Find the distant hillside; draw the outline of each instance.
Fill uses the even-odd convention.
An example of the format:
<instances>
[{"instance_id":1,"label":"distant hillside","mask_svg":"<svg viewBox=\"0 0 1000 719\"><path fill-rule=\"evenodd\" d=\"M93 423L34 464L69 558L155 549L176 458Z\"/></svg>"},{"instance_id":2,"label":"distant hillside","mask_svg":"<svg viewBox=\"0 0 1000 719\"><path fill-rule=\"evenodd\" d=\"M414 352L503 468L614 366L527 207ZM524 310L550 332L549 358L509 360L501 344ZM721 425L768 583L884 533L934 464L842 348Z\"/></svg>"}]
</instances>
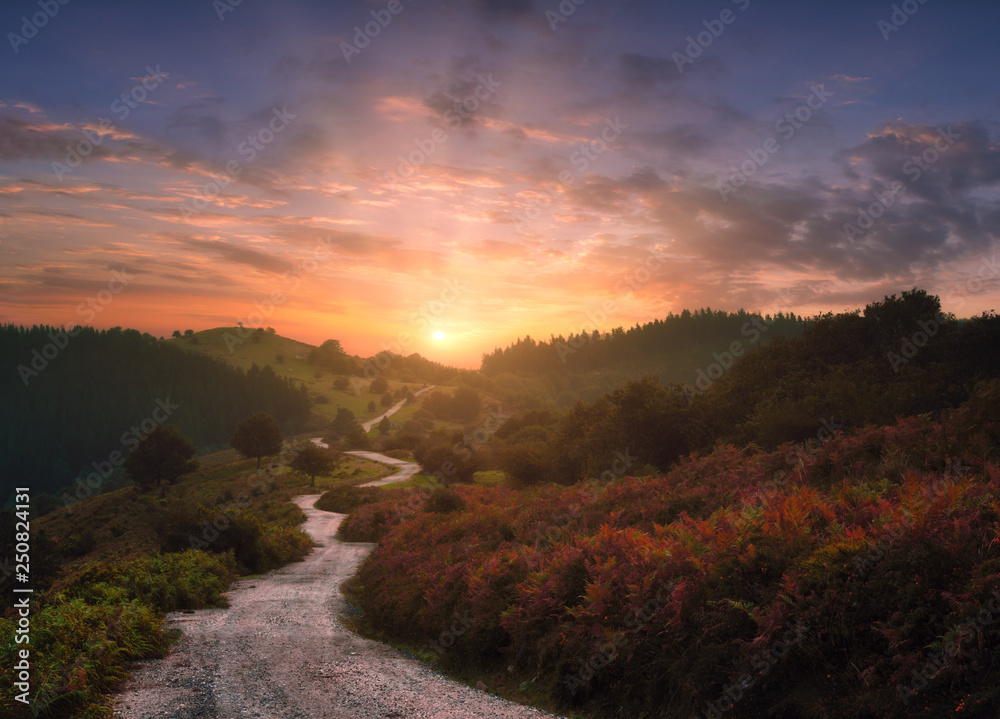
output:
<instances>
[{"instance_id":1,"label":"distant hillside","mask_svg":"<svg viewBox=\"0 0 1000 719\"><path fill-rule=\"evenodd\" d=\"M279 365L290 374L306 375L308 368L306 359L315 346L266 331L258 331L237 327L220 327L194 333L190 335L166 339L165 343L213 357L245 370L256 364L260 367L267 365Z\"/></svg>"},{"instance_id":2,"label":"distant hillside","mask_svg":"<svg viewBox=\"0 0 1000 719\"><path fill-rule=\"evenodd\" d=\"M627 329L620 327L604 333L597 331L550 337L549 341L537 341L529 336L520 339L505 348L497 348L483 356L481 371L507 393L508 399L520 405L541 407L548 404L564 408L571 407L579 400L592 401L633 381L652 376L663 383L695 384L699 371L715 361L715 354L724 355L737 343L741 353L779 337L793 338L801 335L807 325L807 320L793 314L760 315L743 311L732 313L704 309L684 312Z\"/></svg>"},{"instance_id":3,"label":"distant hillside","mask_svg":"<svg viewBox=\"0 0 1000 719\"><path fill-rule=\"evenodd\" d=\"M53 492L70 484L77 475L98 472L103 485L127 453L156 422L174 424L204 452L226 447L238 422L255 411L267 411L290 433L299 431L309 416L309 400L305 392L269 369L253 374L205 356L180 351L176 346L135 330L78 328L66 331L50 327L25 328L8 325L0 327L0 367L3 373L0 421L0 466L36 493Z\"/></svg>"},{"instance_id":4,"label":"distant hillside","mask_svg":"<svg viewBox=\"0 0 1000 719\"><path fill-rule=\"evenodd\" d=\"M369 358L346 354L337 340L328 340L319 347L278 335L273 330L232 327L219 327L165 340L163 344L190 352L209 356L245 371L256 371L269 366L274 373L304 390L312 402L313 427L324 430L340 408L347 408L361 421L379 416L385 409L381 402L386 389L373 394L370 390L373 380L380 378L387 379L388 391L401 400L407 390L415 391L428 384L448 386L475 373L441 365L416 354L407 357L385 353Z\"/></svg>"}]
</instances>

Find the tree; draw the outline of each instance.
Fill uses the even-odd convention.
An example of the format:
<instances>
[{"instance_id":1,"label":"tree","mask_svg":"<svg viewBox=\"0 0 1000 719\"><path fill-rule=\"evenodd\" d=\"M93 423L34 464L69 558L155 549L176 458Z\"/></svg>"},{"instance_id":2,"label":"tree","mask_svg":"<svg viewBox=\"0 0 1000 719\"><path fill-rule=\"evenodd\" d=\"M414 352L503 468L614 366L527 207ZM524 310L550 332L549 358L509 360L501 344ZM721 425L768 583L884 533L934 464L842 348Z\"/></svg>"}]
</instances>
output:
<instances>
[{"instance_id":1,"label":"tree","mask_svg":"<svg viewBox=\"0 0 1000 719\"><path fill-rule=\"evenodd\" d=\"M481 410L481 400L477 391L470 387L463 386L458 388L455 392L451 404L451 411L454 417L461 421L470 422L474 421L478 416Z\"/></svg>"},{"instance_id":2,"label":"tree","mask_svg":"<svg viewBox=\"0 0 1000 719\"><path fill-rule=\"evenodd\" d=\"M336 373L345 373L349 371L351 366L351 361L338 340L332 339L324 342L318 347L311 350L308 355L307 360L310 364L318 365Z\"/></svg>"},{"instance_id":3,"label":"tree","mask_svg":"<svg viewBox=\"0 0 1000 719\"><path fill-rule=\"evenodd\" d=\"M230 441L231 446L245 458L256 458L259 470L261 457L279 454L281 449L283 438L280 427L274 418L264 412L258 412L244 419L238 426Z\"/></svg>"},{"instance_id":4,"label":"tree","mask_svg":"<svg viewBox=\"0 0 1000 719\"><path fill-rule=\"evenodd\" d=\"M350 409L343 407L338 407L336 416L332 422L331 427L334 433L341 437L346 437L358 431L363 432L363 428Z\"/></svg>"},{"instance_id":5,"label":"tree","mask_svg":"<svg viewBox=\"0 0 1000 719\"><path fill-rule=\"evenodd\" d=\"M367 406L367 410L370 412L374 412L377 408L376 404L374 400L371 400Z\"/></svg>"},{"instance_id":6,"label":"tree","mask_svg":"<svg viewBox=\"0 0 1000 719\"><path fill-rule=\"evenodd\" d=\"M383 435L387 434L391 429L392 424L388 417L384 417L378 425L378 431Z\"/></svg>"},{"instance_id":7,"label":"tree","mask_svg":"<svg viewBox=\"0 0 1000 719\"><path fill-rule=\"evenodd\" d=\"M290 466L294 469L310 476L310 487L315 487L315 476L320 475L326 475L331 473L339 463L338 458L334 453L315 444L310 443L295 457Z\"/></svg>"},{"instance_id":8,"label":"tree","mask_svg":"<svg viewBox=\"0 0 1000 719\"><path fill-rule=\"evenodd\" d=\"M388 389L388 383L386 379L380 376L371 382L369 389L370 394L384 394Z\"/></svg>"},{"instance_id":9,"label":"tree","mask_svg":"<svg viewBox=\"0 0 1000 719\"><path fill-rule=\"evenodd\" d=\"M172 338L181 338L182 336L181 332L178 330L174 330L172 333Z\"/></svg>"},{"instance_id":10,"label":"tree","mask_svg":"<svg viewBox=\"0 0 1000 719\"><path fill-rule=\"evenodd\" d=\"M335 379L333 384L333 388L337 390L343 391L347 391L350 386L350 380L346 377L340 377Z\"/></svg>"},{"instance_id":11,"label":"tree","mask_svg":"<svg viewBox=\"0 0 1000 719\"><path fill-rule=\"evenodd\" d=\"M197 469L198 461L190 461L196 450L195 445L174 426L158 424L147 436L136 444L123 464L125 470L140 490L155 489L165 479L170 485L177 481L180 477Z\"/></svg>"},{"instance_id":12,"label":"tree","mask_svg":"<svg viewBox=\"0 0 1000 719\"><path fill-rule=\"evenodd\" d=\"M478 469L478 458L466 448L460 447L457 451L455 446L447 444L435 444L422 451L418 456L418 460L426 474L437 478L446 483L459 482L469 483Z\"/></svg>"},{"instance_id":13,"label":"tree","mask_svg":"<svg viewBox=\"0 0 1000 719\"><path fill-rule=\"evenodd\" d=\"M193 336L194 332L193 329L188 329L184 331L184 335L185 337L189 337Z\"/></svg>"},{"instance_id":14,"label":"tree","mask_svg":"<svg viewBox=\"0 0 1000 719\"><path fill-rule=\"evenodd\" d=\"M394 404L394 398L390 392L386 392L381 398L380 402L382 406L389 407Z\"/></svg>"}]
</instances>

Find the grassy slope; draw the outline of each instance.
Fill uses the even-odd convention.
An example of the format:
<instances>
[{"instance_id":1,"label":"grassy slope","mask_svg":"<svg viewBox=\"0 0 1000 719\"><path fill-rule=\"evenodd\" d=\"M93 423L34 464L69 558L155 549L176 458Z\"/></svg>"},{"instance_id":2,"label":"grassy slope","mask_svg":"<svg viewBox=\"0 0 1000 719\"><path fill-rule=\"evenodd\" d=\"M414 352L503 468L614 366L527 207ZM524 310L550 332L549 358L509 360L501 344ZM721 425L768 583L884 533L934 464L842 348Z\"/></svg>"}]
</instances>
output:
<instances>
[{"instance_id":1,"label":"grassy slope","mask_svg":"<svg viewBox=\"0 0 1000 719\"><path fill-rule=\"evenodd\" d=\"M264 482L254 477L255 461L239 459L231 450L200 458L200 469L161 492L142 493L128 487L87 499L32 521L32 566L37 577L42 563L60 568L50 589L32 596L33 704L41 718L111 717L109 694L126 678L127 662L162 655L169 643L162 624L162 611L225 604L224 591L240 566L231 551L220 553L223 548L235 546L236 557L252 558L258 564L242 572L262 571L305 556L312 541L296 527L305 516L286 500L297 494L320 493L338 484L353 484L386 476L392 469L354 456L346 457L332 477L318 477L313 489L304 475L283 468ZM10 612L0 619L0 714L14 716L13 683L15 617ZM189 537L200 532L200 522L228 516L231 529L205 544L206 551L191 551ZM176 521L185 524L170 553L162 552Z\"/></svg>"},{"instance_id":2,"label":"grassy slope","mask_svg":"<svg viewBox=\"0 0 1000 719\"><path fill-rule=\"evenodd\" d=\"M1000 446L999 383L993 383L939 423L924 417L902 419L892 427L870 427L810 449L787 446L773 453L751 453L723 446L707 457L691 459L660 478L625 478L603 486L546 487L522 493L478 487L456 487L468 507L448 515L398 511L387 501L360 507L341 529L378 514L399 525L385 536L349 586L350 597L365 610L356 620L375 636L411 647L471 680L484 679L491 690L600 716L687 717L708 707L728 717L933 717L954 714L984 719L996 717L1000 702L994 674L1000 651L993 597L1000 597L1000 471L995 463ZM473 619L471 628L434 650L457 612ZM724 693L746 677L734 708ZM787 623L804 625L803 635L786 639ZM950 657L943 668L931 664L935 652ZM976 629L969 621L976 616L994 626ZM913 678L930 665L927 678Z\"/></svg>"},{"instance_id":3,"label":"grassy slope","mask_svg":"<svg viewBox=\"0 0 1000 719\"><path fill-rule=\"evenodd\" d=\"M259 368L270 364L275 372L304 384L311 398L320 395L328 397L329 403L315 403L312 408L313 412L328 420L332 420L340 406L350 409L359 420L363 421L379 416L387 409L380 404L381 395L374 395L367 391L370 381L359 377L348 377L351 385L347 391L333 389L333 382L341 376L322 370L319 378L315 378L317 368L306 361L309 353L315 347L306 343L272 334L263 334L256 343L249 339L233 346L232 352L226 342L226 335L237 339L238 327L220 327L194 333L197 343L186 337L163 340L189 351L198 352L220 359L242 369L248 369L255 363ZM408 405L392 418L405 423L417 409L417 405ZM389 391L394 392L401 387L408 387L415 391L420 388L420 384L388 380ZM376 405L374 412L368 410L368 404L374 400ZM280 353L285 361L279 364L276 358Z\"/></svg>"},{"instance_id":4,"label":"grassy slope","mask_svg":"<svg viewBox=\"0 0 1000 719\"><path fill-rule=\"evenodd\" d=\"M63 572L54 586L56 590L70 583L90 566L157 554L160 544L153 523L163 503L155 493L140 493L133 487L126 487L58 510L35 521L33 528L45 532L58 542L70 542L90 532L94 535L95 546L84 555L70 559L63 567ZM252 495L255 460L242 460L233 449L199 458L199 469L165 491L165 499L181 499L196 505L222 509L239 498L242 492ZM322 492L341 483L356 483L385 477L391 470L384 465L354 456L345 456L334 475L329 477L317 477L315 489L308 486L308 478L284 468L279 471L273 492L268 494L269 500L286 501L297 494Z\"/></svg>"}]
</instances>

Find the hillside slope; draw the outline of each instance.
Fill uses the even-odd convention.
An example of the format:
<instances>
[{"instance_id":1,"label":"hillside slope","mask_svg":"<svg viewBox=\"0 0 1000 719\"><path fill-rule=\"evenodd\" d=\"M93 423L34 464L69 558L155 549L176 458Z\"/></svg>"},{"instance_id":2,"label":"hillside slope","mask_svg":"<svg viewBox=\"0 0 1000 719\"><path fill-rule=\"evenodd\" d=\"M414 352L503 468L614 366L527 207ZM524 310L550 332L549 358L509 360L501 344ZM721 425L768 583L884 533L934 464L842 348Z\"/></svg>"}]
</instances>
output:
<instances>
[{"instance_id":1,"label":"hillside slope","mask_svg":"<svg viewBox=\"0 0 1000 719\"><path fill-rule=\"evenodd\" d=\"M454 486L461 499L447 513L398 513L386 502L364 505L366 516L378 513L397 522L360 570L350 590L365 612L361 623L374 633L411 646L433 646L453 615L475 617L470 629L437 654L442 665L508 692L603 717L813 717L856 719L958 716L992 719L1000 713L1000 632L1000 380L982 384L961 408L943 413L939 422L922 416L834 437L821 444L787 445L766 454L723 445L708 456L691 458L661 477L539 488L525 492Z\"/></svg>"}]
</instances>

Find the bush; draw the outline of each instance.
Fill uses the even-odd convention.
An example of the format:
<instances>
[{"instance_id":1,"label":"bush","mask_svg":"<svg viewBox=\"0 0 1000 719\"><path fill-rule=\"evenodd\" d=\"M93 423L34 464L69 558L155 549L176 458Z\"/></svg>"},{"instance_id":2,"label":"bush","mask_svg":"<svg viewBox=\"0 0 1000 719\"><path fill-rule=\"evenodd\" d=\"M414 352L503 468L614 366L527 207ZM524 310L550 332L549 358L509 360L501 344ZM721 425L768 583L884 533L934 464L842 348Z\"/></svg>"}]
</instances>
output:
<instances>
[{"instance_id":1,"label":"bush","mask_svg":"<svg viewBox=\"0 0 1000 719\"><path fill-rule=\"evenodd\" d=\"M326 511L345 514L349 514L362 505L379 501L383 495L384 491L377 487L359 487L347 485L340 485L325 492L315 504L316 508Z\"/></svg>"},{"instance_id":2,"label":"bush","mask_svg":"<svg viewBox=\"0 0 1000 719\"><path fill-rule=\"evenodd\" d=\"M452 489L439 487L433 490L427 501L426 506L427 511L443 514L445 514L465 509L466 504L462 497Z\"/></svg>"},{"instance_id":3,"label":"bush","mask_svg":"<svg viewBox=\"0 0 1000 719\"><path fill-rule=\"evenodd\" d=\"M78 598L70 600L58 600L32 615L32 707L42 719L64 719L71 716L112 717L112 701L107 695L125 680L128 662L162 656L168 647L161 620L151 608L136 601L93 605ZM0 619L0 706L6 716L15 716L16 707L24 707L14 702L14 668L18 648L25 646L14 642L16 619Z\"/></svg>"},{"instance_id":4,"label":"bush","mask_svg":"<svg viewBox=\"0 0 1000 719\"><path fill-rule=\"evenodd\" d=\"M68 597L81 599L89 604L114 603L137 601L163 612L221 606L228 606L223 594L236 575L236 565L231 552L219 555L191 549L182 552L142 558L125 563L95 566L85 571L64 590Z\"/></svg>"},{"instance_id":5,"label":"bush","mask_svg":"<svg viewBox=\"0 0 1000 719\"><path fill-rule=\"evenodd\" d=\"M972 619L1000 612L1000 477L995 440L1000 418L994 384L978 387L974 399L937 422L928 417L902 419L890 427L871 427L817 444L760 452L723 445L707 456L689 458L663 477L618 477L605 484L539 487L520 492L499 488L461 487L462 511L444 500L442 510L407 513L386 501L361 506L340 529L378 544L350 584L353 599L364 609L360 622L384 637L416 647L436 640L458 615L476 619L439 660L465 674L487 674L507 688L526 682L568 708L584 708L593 716L633 716L657 707L658 716L700 716L746 675L735 716L822 716L852 719L951 716L956 706L975 719L1000 716L1000 693L993 669L1000 645L992 629L972 629Z\"/></svg>"},{"instance_id":6,"label":"bush","mask_svg":"<svg viewBox=\"0 0 1000 719\"><path fill-rule=\"evenodd\" d=\"M377 542L386 536L407 518L412 516L426 505L426 493L415 490L386 490L386 495L378 501L360 505L339 525L338 536L345 541L354 542Z\"/></svg>"}]
</instances>

